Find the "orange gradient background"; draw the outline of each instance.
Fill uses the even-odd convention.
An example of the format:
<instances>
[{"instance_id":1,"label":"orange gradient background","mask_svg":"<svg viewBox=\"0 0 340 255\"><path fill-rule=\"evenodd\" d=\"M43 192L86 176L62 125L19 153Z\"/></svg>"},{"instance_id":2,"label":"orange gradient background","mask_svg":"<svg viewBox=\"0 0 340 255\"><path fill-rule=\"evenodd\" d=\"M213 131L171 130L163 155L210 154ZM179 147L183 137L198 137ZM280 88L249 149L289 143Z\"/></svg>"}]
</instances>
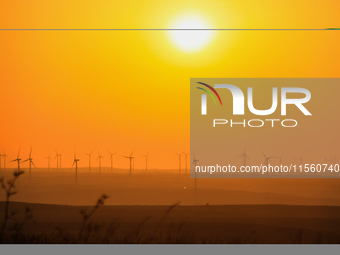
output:
<instances>
[{"instance_id":1,"label":"orange gradient background","mask_svg":"<svg viewBox=\"0 0 340 255\"><path fill-rule=\"evenodd\" d=\"M75 148L80 159L79 166L87 166L87 157L84 152L94 151L93 163L99 150L104 157L103 166L110 165L108 150L118 153L114 158L114 167L129 168L129 162L121 155L128 155L135 148L135 168L144 168L145 160L141 155L150 152L149 167L158 169L177 168L178 158L175 152L189 152L189 95L190 77L319 77L339 77L340 41L340 31L320 31L217 31L212 42L201 50L189 53L180 50L169 40L168 31L0 31L0 152L5 151L9 160L14 159L20 145L23 160L27 157L31 146L33 146L33 159L38 168L47 166L46 158L50 152L53 158L56 150L63 153L63 167L71 167ZM192 14L203 18L214 28L324 28L340 26L340 1L286 1L282 2L268 1L194 1L150 1L147 5L141 1L46 1L22 1L15 0L0 2L0 23L2 29L35 28L170 28L172 21L180 16ZM8 163L7 167L16 167L15 163Z\"/></svg>"}]
</instances>

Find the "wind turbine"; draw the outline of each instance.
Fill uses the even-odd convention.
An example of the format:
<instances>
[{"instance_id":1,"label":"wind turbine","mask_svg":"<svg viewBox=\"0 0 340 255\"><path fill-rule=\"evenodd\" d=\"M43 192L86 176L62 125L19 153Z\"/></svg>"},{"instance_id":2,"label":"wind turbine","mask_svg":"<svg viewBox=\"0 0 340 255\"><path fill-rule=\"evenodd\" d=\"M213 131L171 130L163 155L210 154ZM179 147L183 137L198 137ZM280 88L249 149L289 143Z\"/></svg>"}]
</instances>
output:
<instances>
[{"instance_id":1,"label":"wind turbine","mask_svg":"<svg viewBox=\"0 0 340 255\"><path fill-rule=\"evenodd\" d=\"M181 153L185 155L185 172L187 175L187 155L190 153L185 153L183 152Z\"/></svg>"},{"instance_id":2,"label":"wind turbine","mask_svg":"<svg viewBox=\"0 0 340 255\"><path fill-rule=\"evenodd\" d=\"M62 161L62 151L59 156L60 162L59 161L60 169L61 171L62 168L62 163L61 165Z\"/></svg>"},{"instance_id":3,"label":"wind turbine","mask_svg":"<svg viewBox=\"0 0 340 255\"><path fill-rule=\"evenodd\" d=\"M145 154L147 155L141 155L146 158L146 171L147 173L147 169L148 157L149 153Z\"/></svg>"},{"instance_id":4,"label":"wind turbine","mask_svg":"<svg viewBox=\"0 0 340 255\"><path fill-rule=\"evenodd\" d=\"M49 156L44 159L47 159L48 161L48 170L50 170L50 161L53 159L50 157L50 153L49 152Z\"/></svg>"},{"instance_id":5,"label":"wind turbine","mask_svg":"<svg viewBox=\"0 0 340 255\"><path fill-rule=\"evenodd\" d=\"M237 158L242 157L243 157L243 166L246 166L246 162L247 158L249 160L251 159L247 156L246 151L246 145L245 145L243 153L237 156Z\"/></svg>"},{"instance_id":6,"label":"wind turbine","mask_svg":"<svg viewBox=\"0 0 340 255\"><path fill-rule=\"evenodd\" d=\"M331 158L330 160L331 164L336 164L338 161L336 157L336 155L332 157Z\"/></svg>"},{"instance_id":7,"label":"wind turbine","mask_svg":"<svg viewBox=\"0 0 340 255\"><path fill-rule=\"evenodd\" d=\"M273 156L267 157L263 151L261 148L261 150L265 158L264 164L268 167L269 161L271 158L276 158Z\"/></svg>"},{"instance_id":8,"label":"wind turbine","mask_svg":"<svg viewBox=\"0 0 340 255\"><path fill-rule=\"evenodd\" d=\"M98 151L98 156L97 160L99 160L99 173L101 173L101 159L105 157L101 156L99 150Z\"/></svg>"},{"instance_id":9,"label":"wind turbine","mask_svg":"<svg viewBox=\"0 0 340 255\"><path fill-rule=\"evenodd\" d=\"M76 186L77 184L77 177L78 171L77 166L79 159L77 159L76 154L76 150L74 154L74 159L72 167L72 169L75 164L75 166L76 172L75 170L76 176L75 175L76 178Z\"/></svg>"},{"instance_id":10,"label":"wind turbine","mask_svg":"<svg viewBox=\"0 0 340 255\"><path fill-rule=\"evenodd\" d=\"M197 186L196 169L197 163L198 161L195 157L195 153L194 156L193 163L195 167L195 190Z\"/></svg>"},{"instance_id":11,"label":"wind turbine","mask_svg":"<svg viewBox=\"0 0 340 255\"><path fill-rule=\"evenodd\" d=\"M56 151L56 155L54 159L57 159L57 170L58 172L59 164L59 154L57 153L57 149Z\"/></svg>"},{"instance_id":12,"label":"wind turbine","mask_svg":"<svg viewBox=\"0 0 340 255\"><path fill-rule=\"evenodd\" d=\"M29 156L30 157L22 162L23 163L29 161L29 176L31 179L31 169L32 163L35 168L36 168L36 167L33 161L32 154L32 145L30 151Z\"/></svg>"},{"instance_id":13,"label":"wind turbine","mask_svg":"<svg viewBox=\"0 0 340 255\"><path fill-rule=\"evenodd\" d=\"M135 158L133 158L132 161L132 169L133 173L135 172L134 169L135 171L134 165L135 167L134 162Z\"/></svg>"},{"instance_id":14,"label":"wind turbine","mask_svg":"<svg viewBox=\"0 0 340 255\"><path fill-rule=\"evenodd\" d=\"M1 171L1 166L2 168L1 160L3 156L3 154L0 154L0 173Z\"/></svg>"},{"instance_id":15,"label":"wind turbine","mask_svg":"<svg viewBox=\"0 0 340 255\"><path fill-rule=\"evenodd\" d=\"M324 163L327 163L328 160L325 156L324 161Z\"/></svg>"},{"instance_id":16,"label":"wind turbine","mask_svg":"<svg viewBox=\"0 0 340 255\"><path fill-rule=\"evenodd\" d=\"M57 172L59 167L60 171L61 169L61 159L62 153L58 154L57 150L56 149L56 154L55 158L57 158Z\"/></svg>"},{"instance_id":17,"label":"wind turbine","mask_svg":"<svg viewBox=\"0 0 340 255\"><path fill-rule=\"evenodd\" d=\"M21 172L20 171L20 164L21 158L19 158L20 152L21 147L19 147L19 149L18 153L17 158L9 162L13 162L17 161L18 166L17 173Z\"/></svg>"},{"instance_id":18,"label":"wind turbine","mask_svg":"<svg viewBox=\"0 0 340 255\"><path fill-rule=\"evenodd\" d=\"M4 170L6 170L6 158L7 156L5 152L3 152L3 156L4 162L3 160Z\"/></svg>"},{"instance_id":19,"label":"wind turbine","mask_svg":"<svg viewBox=\"0 0 340 255\"><path fill-rule=\"evenodd\" d=\"M110 155L111 167L111 173L113 173L113 155L117 153L112 153L109 151L108 151Z\"/></svg>"},{"instance_id":20,"label":"wind turbine","mask_svg":"<svg viewBox=\"0 0 340 255\"><path fill-rule=\"evenodd\" d=\"M132 159L133 161L134 157L132 157L134 150L133 150L131 154L129 155L131 156L121 156L127 158L128 158L130 162L130 176L132 172Z\"/></svg>"},{"instance_id":21,"label":"wind turbine","mask_svg":"<svg viewBox=\"0 0 340 255\"><path fill-rule=\"evenodd\" d=\"M84 153L87 154L89 157L89 174L91 170L91 156L93 152L93 151L90 153Z\"/></svg>"},{"instance_id":22,"label":"wind turbine","mask_svg":"<svg viewBox=\"0 0 340 255\"><path fill-rule=\"evenodd\" d=\"M181 157L182 153L178 154L180 153L175 152L179 157L179 174L181 174Z\"/></svg>"},{"instance_id":23,"label":"wind turbine","mask_svg":"<svg viewBox=\"0 0 340 255\"><path fill-rule=\"evenodd\" d=\"M275 157L278 158L280 161L280 166L282 163L282 158L284 154L283 154L279 157Z\"/></svg>"},{"instance_id":24,"label":"wind turbine","mask_svg":"<svg viewBox=\"0 0 340 255\"><path fill-rule=\"evenodd\" d=\"M261 148L261 150L265 158L264 164L267 166L267 177L268 175L268 170L269 160L272 158L276 158L273 156L267 157L263 151Z\"/></svg>"},{"instance_id":25,"label":"wind turbine","mask_svg":"<svg viewBox=\"0 0 340 255\"><path fill-rule=\"evenodd\" d=\"M296 163L297 158L296 160L295 156L295 154L293 157L293 165L297 164Z\"/></svg>"}]
</instances>

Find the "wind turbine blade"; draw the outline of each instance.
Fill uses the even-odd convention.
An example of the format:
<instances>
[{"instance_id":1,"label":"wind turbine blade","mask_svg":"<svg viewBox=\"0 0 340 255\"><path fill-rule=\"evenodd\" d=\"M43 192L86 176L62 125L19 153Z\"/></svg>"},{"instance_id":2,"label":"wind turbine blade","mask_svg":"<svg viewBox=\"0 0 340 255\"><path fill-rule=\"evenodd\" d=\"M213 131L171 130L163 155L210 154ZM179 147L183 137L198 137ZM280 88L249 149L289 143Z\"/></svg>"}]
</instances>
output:
<instances>
[{"instance_id":1,"label":"wind turbine blade","mask_svg":"<svg viewBox=\"0 0 340 255\"><path fill-rule=\"evenodd\" d=\"M14 162L18 160L16 159L12 160L8 162Z\"/></svg>"},{"instance_id":2,"label":"wind turbine blade","mask_svg":"<svg viewBox=\"0 0 340 255\"><path fill-rule=\"evenodd\" d=\"M20 145L17 158L19 158L21 147Z\"/></svg>"},{"instance_id":3,"label":"wind turbine blade","mask_svg":"<svg viewBox=\"0 0 340 255\"><path fill-rule=\"evenodd\" d=\"M36 168L36 167L33 161L31 161L31 162L35 168Z\"/></svg>"},{"instance_id":4,"label":"wind turbine blade","mask_svg":"<svg viewBox=\"0 0 340 255\"><path fill-rule=\"evenodd\" d=\"M200 161L195 159L193 160L193 164L196 164L194 163Z\"/></svg>"},{"instance_id":5,"label":"wind turbine blade","mask_svg":"<svg viewBox=\"0 0 340 255\"><path fill-rule=\"evenodd\" d=\"M29 159L25 159L27 160L22 161L22 163L29 161Z\"/></svg>"},{"instance_id":6,"label":"wind turbine blade","mask_svg":"<svg viewBox=\"0 0 340 255\"><path fill-rule=\"evenodd\" d=\"M133 155L135 148L130 155L130 157Z\"/></svg>"},{"instance_id":7,"label":"wind turbine blade","mask_svg":"<svg viewBox=\"0 0 340 255\"><path fill-rule=\"evenodd\" d=\"M250 158L246 155L248 154L245 154L246 158L248 158L250 161Z\"/></svg>"},{"instance_id":8,"label":"wind turbine blade","mask_svg":"<svg viewBox=\"0 0 340 255\"><path fill-rule=\"evenodd\" d=\"M265 158L267 158L265 154L261 148L261 150Z\"/></svg>"}]
</instances>

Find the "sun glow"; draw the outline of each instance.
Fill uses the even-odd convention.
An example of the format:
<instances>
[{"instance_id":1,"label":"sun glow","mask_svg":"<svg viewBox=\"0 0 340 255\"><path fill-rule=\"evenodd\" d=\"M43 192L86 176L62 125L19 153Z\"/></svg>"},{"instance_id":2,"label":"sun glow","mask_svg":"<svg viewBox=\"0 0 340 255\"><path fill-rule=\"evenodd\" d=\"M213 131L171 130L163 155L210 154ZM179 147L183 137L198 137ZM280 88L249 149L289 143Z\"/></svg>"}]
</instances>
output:
<instances>
[{"instance_id":1,"label":"sun glow","mask_svg":"<svg viewBox=\"0 0 340 255\"><path fill-rule=\"evenodd\" d=\"M172 42L181 50L189 52L193 52L201 49L206 46L212 40L214 32L211 30L198 30L201 29L208 29L212 28L208 26L208 23L201 18L196 16L185 16L178 19L172 24L171 29L183 29L181 30L173 30L169 31L169 35ZM185 30L187 29L194 29L192 30Z\"/></svg>"}]
</instances>

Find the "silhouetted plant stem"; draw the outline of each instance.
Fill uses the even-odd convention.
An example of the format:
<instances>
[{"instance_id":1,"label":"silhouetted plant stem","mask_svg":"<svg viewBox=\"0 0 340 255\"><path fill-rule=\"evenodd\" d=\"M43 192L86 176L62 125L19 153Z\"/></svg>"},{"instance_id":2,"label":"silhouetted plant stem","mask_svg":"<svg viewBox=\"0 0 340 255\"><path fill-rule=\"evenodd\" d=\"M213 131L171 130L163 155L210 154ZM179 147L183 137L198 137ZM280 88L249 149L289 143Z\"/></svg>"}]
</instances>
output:
<instances>
[{"instance_id":1,"label":"silhouetted plant stem","mask_svg":"<svg viewBox=\"0 0 340 255\"><path fill-rule=\"evenodd\" d=\"M4 233L7 223L8 219L10 218L8 213L9 209L9 205L10 199L11 196L16 194L17 192L12 190L15 188L15 183L19 176L23 174L25 172L18 170L14 172L14 178L12 181L8 181L6 184L3 177L0 178L0 182L1 186L4 190L6 194L5 210L4 214L4 218L2 226L0 232L0 243L2 243L2 241ZM6 185L7 183L7 187Z\"/></svg>"},{"instance_id":2,"label":"silhouetted plant stem","mask_svg":"<svg viewBox=\"0 0 340 255\"><path fill-rule=\"evenodd\" d=\"M83 216L83 220L78 236L78 240L81 240L82 235L86 226L88 221L94 213L98 210L100 206L104 205L105 200L109 197L108 196L104 194L98 199L98 200L96 204L93 208L88 214L86 211L87 210L81 210L80 212Z\"/></svg>"}]
</instances>

